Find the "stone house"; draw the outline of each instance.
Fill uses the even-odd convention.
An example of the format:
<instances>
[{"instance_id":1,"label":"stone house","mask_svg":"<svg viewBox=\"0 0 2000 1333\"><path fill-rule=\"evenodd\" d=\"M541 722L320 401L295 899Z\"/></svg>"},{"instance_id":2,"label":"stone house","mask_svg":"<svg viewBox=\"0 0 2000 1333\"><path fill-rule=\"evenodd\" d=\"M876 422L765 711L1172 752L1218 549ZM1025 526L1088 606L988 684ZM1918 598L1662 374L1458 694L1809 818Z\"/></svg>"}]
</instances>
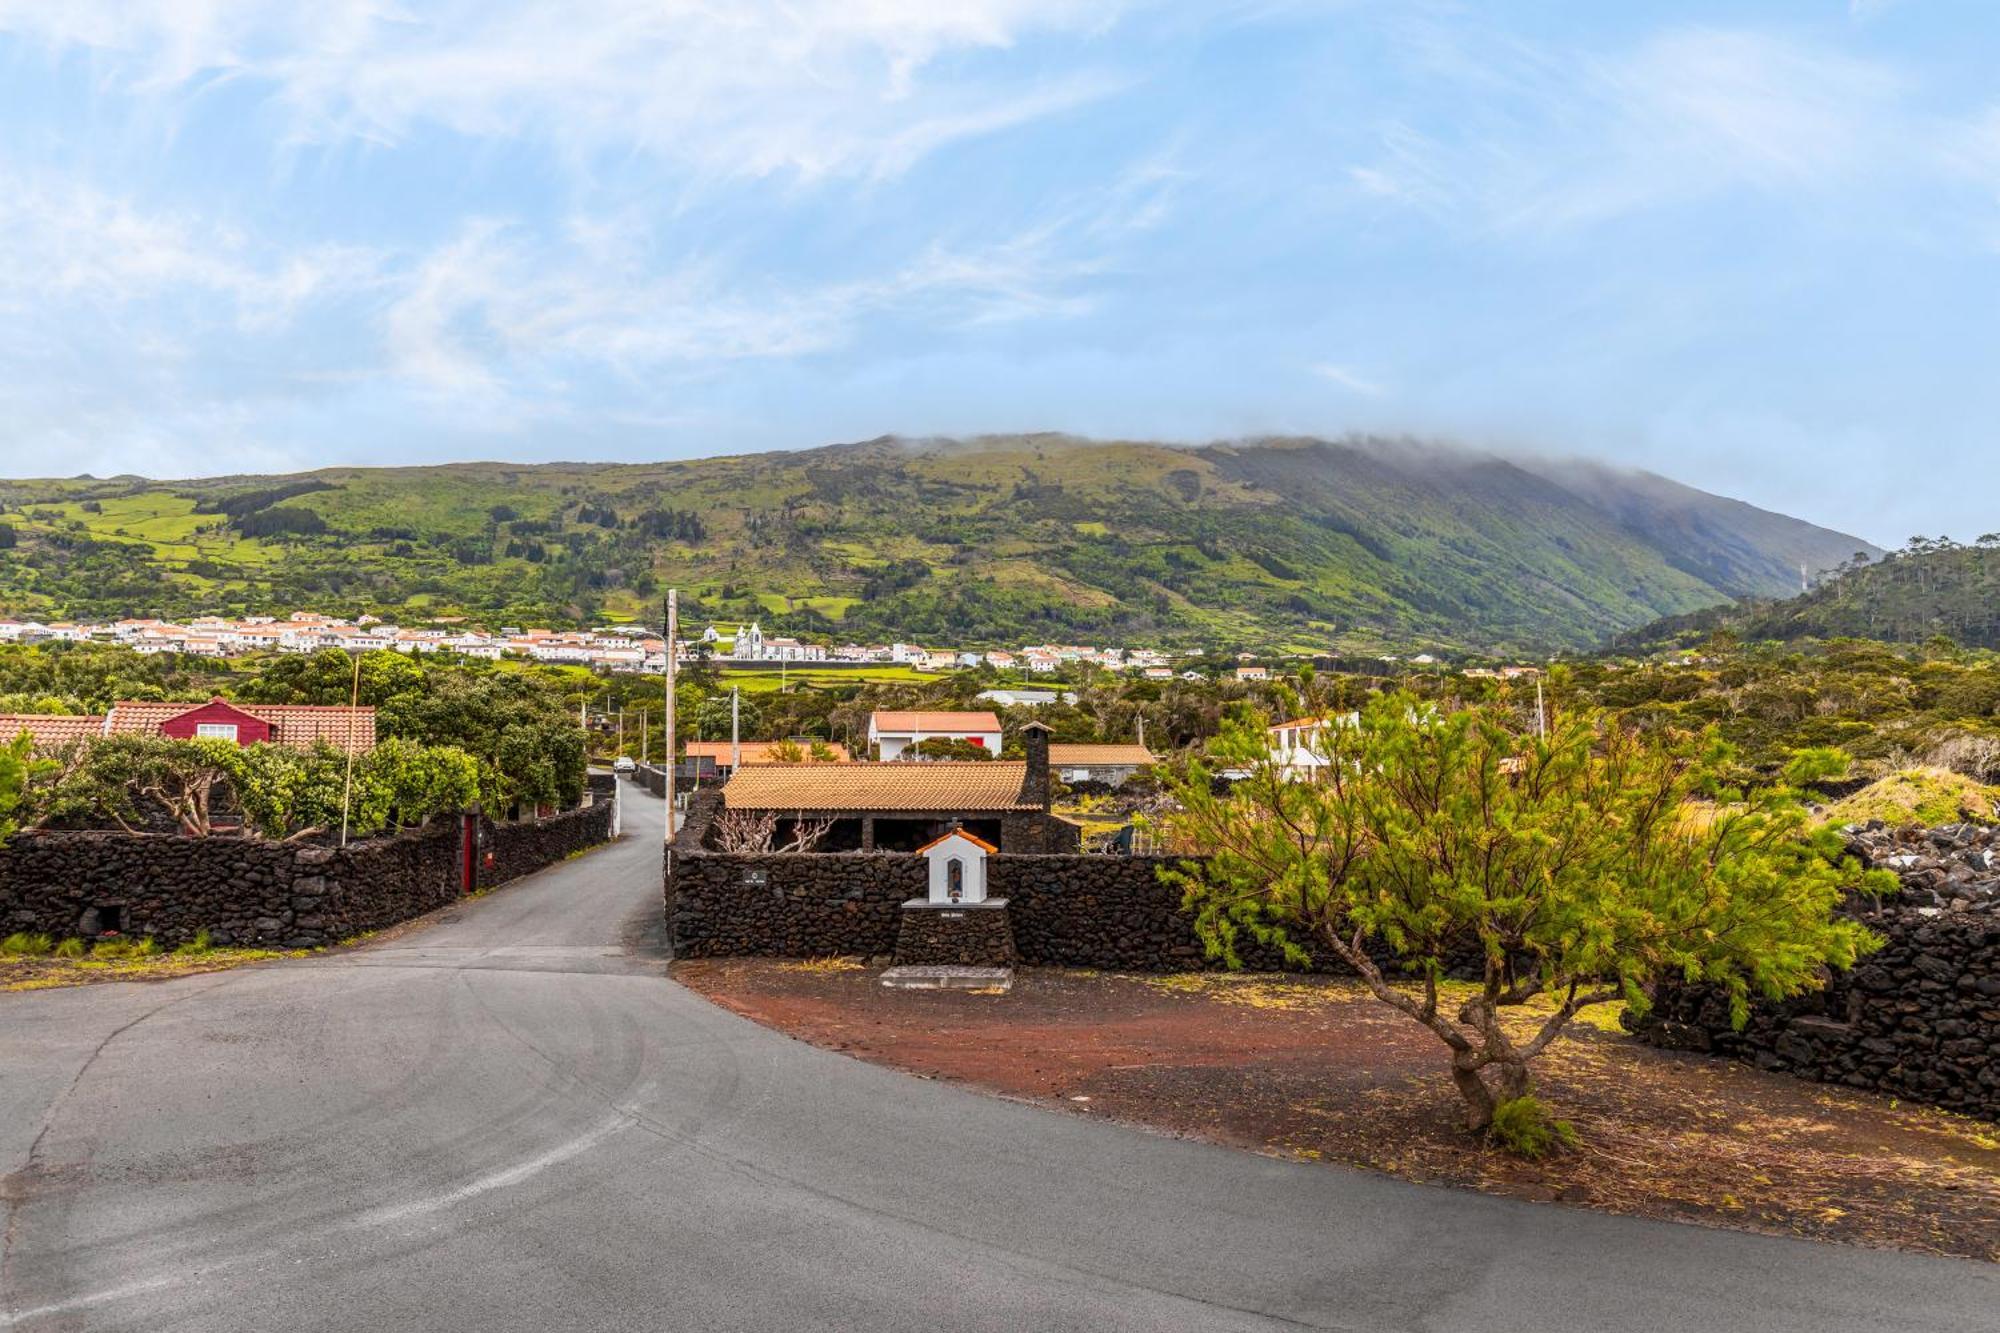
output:
<instances>
[{"instance_id":1,"label":"stone house","mask_svg":"<svg viewBox=\"0 0 2000 1333\"><path fill-rule=\"evenodd\" d=\"M1136 743L1089 744L1085 743L1060 743L1049 745L1050 765L1056 776L1066 783L1092 781L1118 786L1140 773L1149 771L1158 761L1146 746Z\"/></svg>"},{"instance_id":2,"label":"stone house","mask_svg":"<svg viewBox=\"0 0 2000 1333\"><path fill-rule=\"evenodd\" d=\"M1050 814L1052 785L1047 727L1033 722L1022 730L1026 760L844 763L745 763L720 789L721 813L770 814L778 820L777 841L782 844L800 823L831 819L833 826L814 850L821 852L868 851L913 852L950 831L961 830L1007 853L1052 853L1076 851L1080 840L1077 826Z\"/></svg>"}]
</instances>

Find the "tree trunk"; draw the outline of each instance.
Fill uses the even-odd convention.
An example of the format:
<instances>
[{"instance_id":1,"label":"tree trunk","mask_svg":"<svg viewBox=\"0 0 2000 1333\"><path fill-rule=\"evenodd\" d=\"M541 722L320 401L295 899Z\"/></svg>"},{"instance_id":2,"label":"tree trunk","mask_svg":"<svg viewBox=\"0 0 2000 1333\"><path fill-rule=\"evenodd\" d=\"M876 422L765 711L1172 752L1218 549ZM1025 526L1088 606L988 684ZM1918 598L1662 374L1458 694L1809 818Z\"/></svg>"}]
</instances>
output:
<instances>
[{"instance_id":1,"label":"tree trunk","mask_svg":"<svg viewBox=\"0 0 2000 1333\"><path fill-rule=\"evenodd\" d=\"M1451 1073L1454 1084L1466 1106L1467 1128L1474 1133L1483 1133L1492 1123L1496 1103L1491 1091L1478 1070L1454 1056Z\"/></svg>"}]
</instances>

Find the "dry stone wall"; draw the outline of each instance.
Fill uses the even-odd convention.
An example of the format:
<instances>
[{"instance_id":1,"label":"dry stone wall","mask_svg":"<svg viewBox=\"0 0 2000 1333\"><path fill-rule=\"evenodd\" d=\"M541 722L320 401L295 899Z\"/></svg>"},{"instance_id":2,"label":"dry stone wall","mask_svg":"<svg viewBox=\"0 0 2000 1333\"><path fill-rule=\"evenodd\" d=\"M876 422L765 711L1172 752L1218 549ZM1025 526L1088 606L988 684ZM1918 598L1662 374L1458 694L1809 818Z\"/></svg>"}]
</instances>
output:
<instances>
[{"instance_id":1,"label":"dry stone wall","mask_svg":"<svg viewBox=\"0 0 2000 1333\"><path fill-rule=\"evenodd\" d=\"M17 834L0 852L0 920L6 932L22 931L62 938L95 938L108 931L174 948L204 931L219 945L295 948L322 946L422 914L457 898L462 877L458 820L449 820L415 832L338 848L232 838L95 832Z\"/></svg>"},{"instance_id":2,"label":"dry stone wall","mask_svg":"<svg viewBox=\"0 0 2000 1333\"><path fill-rule=\"evenodd\" d=\"M1742 1031L1732 1028L1725 999L1710 988L1663 985L1648 1018L1635 1026L1642 1039L1673 1048L1712 1052L1803 1077L1917 1099L1991 1119L2000 1119L2000 831L1964 824L1929 830L1895 830L1873 823L1849 828L1849 850L1866 864L1897 871L1904 889L1890 901L1855 903L1851 913L1885 939L1885 946L1846 974L1833 976L1825 990L1780 1003L1756 1003Z\"/></svg>"},{"instance_id":3,"label":"dry stone wall","mask_svg":"<svg viewBox=\"0 0 2000 1333\"><path fill-rule=\"evenodd\" d=\"M1005 900L990 899L983 903L948 906L914 901L902 907L894 960L898 965L931 966L1009 967L1018 961Z\"/></svg>"},{"instance_id":4,"label":"dry stone wall","mask_svg":"<svg viewBox=\"0 0 2000 1333\"><path fill-rule=\"evenodd\" d=\"M612 808L611 797L602 800L543 819L510 823L482 822L476 883L481 890L492 888L555 863L610 839Z\"/></svg>"},{"instance_id":5,"label":"dry stone wall","mask_svg":"<svg viewBox=\"0 0 2000 1333\"><path fill-rule=\"evenodd\" d=\"M464 874L461 818L451 816L409 833L336 847L241 838L95 831L19 833L0 848L0 935L21 932L94 939L111 932L176 948L205 930L217 945L280 948L320 947L407 920L449 904L461 897ZM477 884L487 888L532 872L607 838L612 807L607 801L542 820L517 824L482 824Z\"/></svg>"}]
</instances>

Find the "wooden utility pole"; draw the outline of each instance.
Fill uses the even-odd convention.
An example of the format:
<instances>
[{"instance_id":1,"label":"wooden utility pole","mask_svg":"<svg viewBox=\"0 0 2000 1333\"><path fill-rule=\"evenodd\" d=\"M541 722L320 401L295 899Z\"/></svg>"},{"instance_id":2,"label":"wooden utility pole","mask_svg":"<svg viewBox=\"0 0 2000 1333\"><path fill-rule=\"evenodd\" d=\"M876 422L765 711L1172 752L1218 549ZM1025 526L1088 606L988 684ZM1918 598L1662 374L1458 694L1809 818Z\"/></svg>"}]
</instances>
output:
<instances>
[{"instance_id":1,"label":"wooden utility pole","mask_svg":"<svg viewBox=\"0 0 2000 1333\"><path fill-rule=\"evenodd\" d=\"M351 797L356 745L353 729L355 714L351 711L343 730L346 754L340 846L345 847L348 842L350 819ZM350 706L351 710L358 710L358 696L361 667L361 655L357 651L354 655Z\"/></svg>"},{"instance_id":2,"label":"wooden utility pole","mask_svg":"<svg viewBox=\"0 0 2000 1333\"><path fill-rule=\"evenodd\" d=\"M675 787L677 651L678 617L677 589L668 589L666 603L666 672L664 729L666 749L664 792L667 808L665 841L671 845L674 838Z\"/></svg>"},{"instance_id":3,"label":"wooden utility pole","mask_svg":"<svg viewBox=\"0 0 2000 1333\"><path fill-rule=\"evenodd\" d=\"M731 719L731 767L732 777L741 764L740 735L740 686L732 686Z\"/></svg>"},{"instance_id":4,"label":"wooden utility pole","mask_svg":"<svg viewBox=\"0 0 2000 1333\"><path fill-rule=\"evenodd\" d=\"M649 714L643 707L640 711L641 732L640 763L650 763L649 728Z\"/></svg>"}]
</instances>

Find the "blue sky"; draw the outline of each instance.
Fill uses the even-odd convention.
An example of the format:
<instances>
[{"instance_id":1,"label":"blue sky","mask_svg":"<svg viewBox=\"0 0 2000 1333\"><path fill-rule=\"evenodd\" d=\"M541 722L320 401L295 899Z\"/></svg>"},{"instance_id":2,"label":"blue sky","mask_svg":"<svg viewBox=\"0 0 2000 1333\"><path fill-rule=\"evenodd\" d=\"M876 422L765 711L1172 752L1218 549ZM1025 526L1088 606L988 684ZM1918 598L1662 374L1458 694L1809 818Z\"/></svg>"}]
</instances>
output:
<instances>
[{"instance_id":1,"label":"blue sky","mask_svg":"<svg viewBox=\"0 0 2000 1333\"><path fill-rule=\"evenodd\" d=\"M2000 11L1972 0L1384 3L1071 3L1066 0L577 0L559 5L408 0L0 0L0 450L8 475L137 472L158 476L474 458L635 460L797 447L879 435L1034 430L1191 441L1276 432L1404 431L1643 466L1876 539L2000 530L1993 475L2000 392Z\"/></svg>"}]
</instances>

